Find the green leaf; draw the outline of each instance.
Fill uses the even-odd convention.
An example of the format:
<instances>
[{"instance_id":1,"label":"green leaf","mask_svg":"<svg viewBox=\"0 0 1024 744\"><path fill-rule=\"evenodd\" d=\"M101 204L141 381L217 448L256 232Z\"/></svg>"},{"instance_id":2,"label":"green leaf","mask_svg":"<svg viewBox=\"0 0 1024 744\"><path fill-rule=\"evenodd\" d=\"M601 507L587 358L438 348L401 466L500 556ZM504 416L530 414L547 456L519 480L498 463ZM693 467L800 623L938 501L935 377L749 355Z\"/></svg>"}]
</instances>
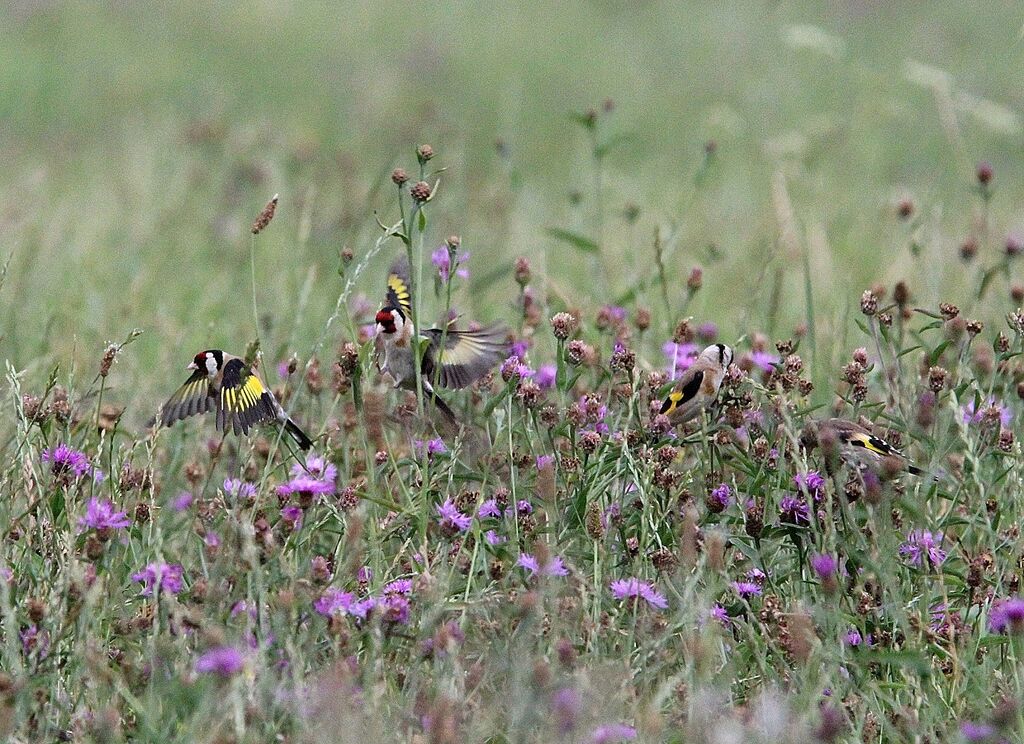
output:
<instances>
[{"instance_id":1,"label":"green leaf","mask_svg":"<svg viewBox=\"0 0 1024 744\"><path fill-rule=\"evenodd\" d=\"M427 223L427 219L424 210L420 209L418 212L418 228L421 233L425 231Z\"/></svg>"},{"instance_id":2,"label":"green leaf","mask_svg":"<svg viewBox=\"0 0 1024 744\"><path fill-rule=\"evenodd\" d=\"M943 352L947 349L952 342L949 339L939 344L931 353L929 358L931 367L932 366L936 365Z\"/></svg>"},{"instance_id":3,"label":"green leaf","mask_svg":"<svg viewBox=\"0 0 1024 744\"><path fill-rule=\"evenodd\" d=\"M560 228L547 228L546 231L550 236L560 241L568 243L582 252L591 253L595 253L599 251L599 247L597 243L590 239L584 236L574 232Z\"/></svg>"}]
</instances>

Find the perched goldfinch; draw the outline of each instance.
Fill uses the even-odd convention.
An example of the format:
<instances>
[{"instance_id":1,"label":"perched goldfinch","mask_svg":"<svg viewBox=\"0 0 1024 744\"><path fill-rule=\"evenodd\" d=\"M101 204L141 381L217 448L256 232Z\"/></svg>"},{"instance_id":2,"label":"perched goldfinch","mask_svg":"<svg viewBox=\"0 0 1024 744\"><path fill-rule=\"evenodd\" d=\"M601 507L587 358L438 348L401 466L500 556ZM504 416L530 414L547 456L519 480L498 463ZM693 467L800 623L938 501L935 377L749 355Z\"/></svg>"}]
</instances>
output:
<instances>
[{"instance_id":1,"label":"perched goldfinch","mask_svg":"<svg viewBox=\"0 0 1024 744\"><path fill-rule=\"evenodd\" d=\"M870 432L867 428L851 421L839 418L831 418L813 423L807 427L801 437L802 443L810 448L820 445L827 457L830 449L834 446L840 458L849 465L858 469L869 469L879 474L887 472L891 476L904 470L918 476L927 473L912 463L904 453Z\"/></svg>"},{"instance_id":2,"label":"perched goldfinch","mask_svg":"<svg viewBox=\"0 0 1024 744\"><path fill-rule=\"evenodd\" d=\"M246 434L253 425L276 421L281 423L302 450L307 450L313 442L287 415L269 389L241 358L218 350L207 350L197 354L187 368L194 372L161 408L160 423L167 426L193 415L216 411L216 429L226 432L232 431L236 434Z\"/></svg>"},{"instance_id":3,"label":"perched goldfinch","mask_svg":"<svg viewBox=\"0 0 1024 744\"><path fill-rule=\"evenodd\" d=\"M434 328L422 330L418 336L429 340L422 359L422 389L450 421L457 422L454 413L435 393L433 386L435 380L442 387L456 389L467 387L480 378L508 355L507 331L502 325L493 325L476 331L445 330ZM397 262L388 275L385 305L376 315L377 367L383 373L387 373L395 382L395 387L416 389L414 349L412 345L415 334L411 319L411 290L404 262Z\"/></svg>"},{"instance_id":4,"label":"perched goldfinch","mask_svg":"<svg viewBox=\"0 0 1024 744\"><path fill-rule=\"evenodd\" d=\"M718 393L727 370L733 359L733 350L724 344L719 343L706 347L694 362L684 372L675 384L662 405L660 412L667 415L673 424L681 424L692 420L717 399Z\"/></svg>"}]
</instances>

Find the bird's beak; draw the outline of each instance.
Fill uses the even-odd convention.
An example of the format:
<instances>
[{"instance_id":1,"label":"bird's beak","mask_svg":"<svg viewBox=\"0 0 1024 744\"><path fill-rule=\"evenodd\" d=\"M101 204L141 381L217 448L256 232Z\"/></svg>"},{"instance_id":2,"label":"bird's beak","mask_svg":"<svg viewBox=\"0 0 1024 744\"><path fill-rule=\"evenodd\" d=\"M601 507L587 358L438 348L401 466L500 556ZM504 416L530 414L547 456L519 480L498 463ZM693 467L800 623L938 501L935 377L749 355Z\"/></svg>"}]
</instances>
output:
<instances>
[{"instance_id":1,"label":"bird's beak","mask_svg":"<svg viewBox=\"0 0 1024 744\"><path fill-rule=\"evenodd\" d=\"M194 361L187 365L186 369L192 371L199 369Z\"/></svg>"}]
</instances>

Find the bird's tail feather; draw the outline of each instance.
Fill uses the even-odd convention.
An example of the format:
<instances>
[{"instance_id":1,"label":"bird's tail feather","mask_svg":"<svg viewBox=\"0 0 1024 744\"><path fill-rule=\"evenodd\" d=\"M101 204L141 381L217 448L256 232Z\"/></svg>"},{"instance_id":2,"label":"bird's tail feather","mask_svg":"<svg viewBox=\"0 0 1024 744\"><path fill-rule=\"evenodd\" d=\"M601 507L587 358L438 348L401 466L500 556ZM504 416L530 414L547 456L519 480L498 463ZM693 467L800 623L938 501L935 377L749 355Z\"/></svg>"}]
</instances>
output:
<instances>
[{"instance_id":1,"label":"bird's tail feather","mask_svg":"<svg viewBox=\"0 0 1024 744\"><path fill-rule=\"evenodd\" d=\"M431 401L441 413L449 425L458 430L458 420L453 410L434 392L430 391L428 394Z\"/></svg>"},{"instance_id":2,"label":"bird's tail feather","mask_svg":"<svg viewBox=\"0 0 1024 744\"><path fill-rule=\"evenodd\" d=\"M304 451L309 449L313 443L306 433L292 420L289 418L284 421L284 427L288 434L292 436L299 448Z\"/></svg>"}]
</instances>

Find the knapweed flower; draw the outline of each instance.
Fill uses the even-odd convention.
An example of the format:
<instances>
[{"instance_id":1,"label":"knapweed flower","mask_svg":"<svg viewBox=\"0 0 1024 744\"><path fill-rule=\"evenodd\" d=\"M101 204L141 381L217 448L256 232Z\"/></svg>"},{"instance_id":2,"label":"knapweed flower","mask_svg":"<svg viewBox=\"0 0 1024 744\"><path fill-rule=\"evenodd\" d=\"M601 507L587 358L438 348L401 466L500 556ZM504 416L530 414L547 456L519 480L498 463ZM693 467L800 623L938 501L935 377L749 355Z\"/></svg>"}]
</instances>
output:
<instances>
[{"instance_id":1,"label":"knapweed flower","mask_svg":"<svg viewBox=\"0 0 1024 744\"><path fill-rule=\"evenodd\" d=\"M448 450L444 442L441 438L436 438L429 440L414 440L414 447L421 455L424 454L429 458L437 455L446 454Z\"/></svg>"},{"instance_id":2,"label":"knapweed flower","mask_svg":"<svg viewBox=\"0 0 1024 744\"><path fill-rule=\"evenodd\" d=\"M762 594L762 587L756 583L748 581L734 581L731 585L735 592L743 599L749 599Z\"/></svg>"},{"instance_id":3,"label":"knapweed flower","mask_svg":"<svg viewBox=\"0 0 1024 744\"><path fill-rule=\"evenodd\" d=\"M537 470L541 470L554 464L555 456L548 454L549 455L540 455L536 457L535 464Z\"/></svg>"},{"instance_id":4,"label":"knapweed flower","mask_svg":"<svg viewBox=\"0 0 1024 744\"><path fill-rule=\"evenodd\" d=\"M992 742L997 732L996 728L992 725L984 722L965 721L960 724L960 733L968 744L984 744L987 742Z\"/></svg>"},{"instance_id":5,"label":"knapweed flower","mask_svg":"<svg viewBox=\"0 0 1024 744\"><path fill-rule=\"evenodd\" d=\"M321 456L314 454L309 454L306 459L305 467L298 463L292 465L291 470L292 477L297 477L308 475L320 480L334 483L337 476L337 467Z\"/></svg>"},{"instance_id":6,"label":"knapweed flower","mask_svg":"<svg viewBox=\"0 0 1024 744\"><path fill-rule=\"evenodd\" d=\"M1004 634L1020 634L1024 629L1024 599L1016 597L1006 599L997 600L990 609L988 621L990 632Z\"/></svg>"},{"instance_id":7,"label":"knapweed flower","mask_svg":"<svg viewBox=\"0 0 1024 744\"><path fill-rule=\"evenodd\" d=\"M335 588L329 588L323 592L319 598L314 601L314 609L317 613L326 617L330 617L348 614L351 607L355 600L354 594Z\"/></svg>"},{"instance_id":8,"label":"knapweed flower","mask_svg":"<svg viewBox=\"0 0 1024 744\"><path fill-rule=\"evenodd\" d=\"M806 492L812 497L815 502L820 501L824 493L825 481L823 477L816 471L810 471L806 473L797 473L793 478L793 482L796 489L802 493Z\"/></svg>"},{"instance_id":9,"label":"knapweed flower","mask_svg":"<svg viewBox=\"0 0 1024 744\"><path fill-rule=\"evenodd\" d=\"M696 343L679 343L669 340L662 345L662 350L667 360L667 369L671 379L676 379L680 374L691 366L699 354L700 350Z\"/></svg>"},{"instance_id":10,"label":"knapweed flower","mask_svg":"<svg viewBox=\"0 0 1024 744\"><path fill-rule=\"evenodd\" d=\"M727 484L721 483L710 492L706 502L710 511L714 513L720 513L726 509L731 499L731 489Z\"/></svg>"},{"instance_id":11,"label":"knapweed flower","mask_svg":"<svg viewBox=\"0 0 1024 744\"><path fill-rule=\"evenodd\" d=\"M798 525L808 525L810 522L810 510L808 505L802 496L787 495L782 498L780 502L780 516L783 522Z\"/></svg>"},{"instance_id":12,"label":"knapweed flower","mask_svg":"<svg viewBox=\"0 0 1024 744\"><path fill-rule=\"evenodd\" d=\"M442 529L448 532L459 532L468 530L473 518L459 511L450 497L442 504L437 506L436 509L439 517L438 522Z\"/></svg>"},{"instance_id":13,"label":"knapweed flower","mask_svg":"<svg viewBox=\"0 0 1024 744\"><path fill-rule=\"evenodd\" d=\"M450 279L452 271L452 253L446 243L434 250L431 254L431 262L437 270L440 278L443 282L447 283ZM468 279L469 275L468 267L462 266L469 260L469 252L457 253L454 260L455 266L455 275L463 279Z\"/></svg>"},{"instance_id":14,"label":"knapweed flower","mask_svg":"<svg viewBox=\"0 0 1024 744\"><path fill-rule=\"evenodd\" d=\"M719 604L715 604L707 613L709 618L713 619L726 628L728 628L731 622L730 617L727 610Z\"/></svg>"},{"instance_id":15,"label":"knapweed flower","mask_svg":"<svg viewBox=\"0 0 1024 744\"><path fill-rule=\"evenodd\" d=\"M577 726L582 709L582 701L578 692L570 687L563 687L554 692L551 698L551 710L555 725L560 735L564 736L572 732Z\"/></svg>"},{"instance_id":16,"label":"knapweed flower","mask_svg":"<svg viewBox=\"0 0 1024 744\"><path fill-rule=\"evenodd\" d=\"M128 528L132 522L123 511L116 511L114 506L110 501L93 497L89 500L85 516L79 519L79 529L110 530Z\"/></svg>"},{"instance_id":17,"label":"knapweed flower","mask_svg":"<svg viewBox=\"0 0 1024 744\"><path fill-rule=\"evenodd\" d=\"M242 501L255 499L257 491L255 485L238 479L228 478L223 483L223 489L226 495L230 495Z\"/></svg>"},{"instance_id":18,"label":"knapweed flower","mask_svg":"<svg viewBox=\"0 0 1024 744\"><path fill-rule=\"evenodd\" d=\"M48 656L48 652L50 645L50 640L48 632L44 629L39 629L37 625L33 624L19 632L19 638L21 642L24 656L29 656L34 653L38 659L42 660Z\"/></svg>"},{"instance_id":19,"label":"knapweed flower","mask_svg":"<svg viewBox=\"0 0 1024 744\"><path fill-rule=\"evenodd\" d=\"M319 496L334 494L335 488L333 481L321 480L306 474L301 474L278 486L276 491L279 496L286 497L294 495L300 498L304 496L315 500Z\"/></svg>"},{"instance_id":20,"label":"knapweed flower","mask_svg":"<svg viewBox=\"0 0 1024 744\"><path fill-rule=\"evenodd\" d=\"M187 491L182 491L172 500L171 505L172 510L176 512L181 512L187 510L192 505L194 498L192 493Z\"/></svg>"},{"instance_id":21,"label":"knapweed flower","mask_svg":"<svg viewBox=\"0 0 1024 744\"><path fill-rule=\"evenodd\" d=\"M84 452L76 450L63 443L55 447L44 450L41 455L41 463L50 465L53 474L59 476L71 474L76 478L80 478L95 471Z\"/></svg>"},{"instance_id":22,"label":"knapweed flower","mask_svg":"<svg viewBox=\"0 0 1024 744\"><path fill-rule=\"evenodd\" d=\"M811 557L810 562L811 567L820 580L825 581L834 580L837 572L838 564L836 560L833 556L826 554L816 554Z\"/></svg>"},{"instance_id":23,"label":"knapweed flower","mask_svg":"<svg viewBox=\"0 0 1024 744\"><path fill-rule=\"evenodd\" d=\"M143 584L142 596L152 596L155 591L172 594L177 594L183 589L183 568L180 564L154 563L147 564L145 569L132 575L132 580Z\"/></svg>"},{"instance_id":24,"label":"knapweed flower","mask_svg":"<svg viewBox=\"0 0 1024 744\"><path fill-rule=\"evenodd\" d=\"M500 508L498 507L496 499L486 499L479 507L477 513L479 518L500 517L502 512Z\"/></svg>"},{"instance_id":25,"label":"knapweed flower","mask_svg":"<svg viewBox=\"0 0 1024 744\"><path fill-rule=\"evenodd\" d=\"M591 744L614 744L624 741L631 741L637 739L637 730L634 728L625 724L616 723L602 725L595 728L591 735L590 740Z\"/></svg>"},{"instance_id":26,"label":"knapweed flower","mask_svg":"<svg viewBox=\"0 0 1024 744\"><path fill-rule=\"evenodd\" d=\"M229 678L240 672L244 668L245 659L241 651L231 646L219 646L211 649L202 654L197 660L195 666L196 673L203 674L213 674L225 678Z\"/></svg>"},{"instance_id":27,"label":"knapweed flower","mask_svg":"<svg viewBox=\"0 0 1024 744\"><path fill-rule=\"evenodd\" d=\"M947 554L941 547L943 540L943 532L933 532L921 530L914 530L909 533L905 542L899 547L899 554L911 564L924 567L928 566L937 567L943 563Z\"/></svg>"},{"instance_id":28,"label":"knapweed flower","mask_svg":"<svg viewBox=\"0 0 1024 744\"><path fill-rule=\"evenodd\" d=\"M616 600L622 601L640 598L646 601L650 606L660 609L666 609L668 605L667 599L655 589L651 583L641 581L636 578L629 578L611 581L610 588Z\"/></svg>"},{"instance_id":29,"label":"knapweed flower","mask_svg":"<svg viewBox=\"0 0 1024 744\"><path fill-rule=\"evenodd\" d=\"M780 361L780 357L763 350L755 350L750 355L753 365L765 373L769 373L774 371L775 367Z\"/></svg>"},{"instance_id":30,"label":"knapweed flower","mask_svg":"<svg viewBox=\"0 0 1024 744\"><path fill-rule=\"evenodd\" d=\"M303 510L297 505L290 504L281 509L281 516L284 521L290 525L293 530L297 530L301 529L303 518Z\"/></svg>"},{"instance_id":31,"label":"knapweed flower","mask_svg":"<svg viewBox=\"0 0 1024 744\"><path fill-rule=\"evenodd\" d=\"M382 592L384 595L399 594L407 595L411 593L413 587L411 579L398 579L389 583L383 588Z\"/></svg>"},{"instance_id":32,"label":"knapweed flower","mask_svg":"<svg viewBox=\"0 0 1024 744\"><path fill-rule=\"evenodd\" d=\"M531 378L536 374L534 370L524 363L519 356L513 355L507 358L502 364L500 368L500 374L503 380L508 381L515 379L521 380Z\"/></svg>"},{"instance_id":33,"label":"knapweed flower","mask_svg":"<svg viewBox=\"0 0 1024 744\"><path fill-rule=\"evenodd\" d=\"M555 386L557 374L557 367L553 364L544 364L538 368L534 377L534 382L543 390L551 389Z\"/></svg>"},{"instance_id":34,"label":"knapweed flower","mask_svg":"<svg viewBox=\"0 0 1024 744\"><path fill-rule=\"evenodd\" d=\"M967 424L976 424L985 421L987 411L998 411L998 415L1000 423L1003 427L1008 427L1012 420L1013 415L1010 408L1001 404L993 398L989 398L984 405L978 408L973 399L960 408L962 420Z\"/></svg>"},{"instance_id":35,"label":"knapweed flower","mask_svg":"<svg viewBox=\"0 0 1024 744\"><path fill-rule=\"evenodd\" d=\"M379 610L380 616L384 622L391 624L405 624L408 622L410 613L410 604L408 599L402 594L388 594L381 599L375 602L375 607Z\"/></svg>"},{"instance_id":36,"label":"knapweed flower","mask_svg":"<svg viewBox=\"0 0 1024 744\"><path fill-rule=\"evenodd\" d=\"M495 546L507 542L507 538L499 535L495 530L491 529L485 532L484 537L488 545Z\"/></svg>"},{"instance_id":37,"label":"knapweed flower","mask_svg":"<svg viewBox=\"0 0 1024 744\"><path fill-rule=\"evenodd\" d=\"M844 644L851 647L856 647L864 643L864 639L859 630L855 628L851 628L844 634L843 639Z\"/></svg>"},{"instance_id":38,"label":"knapweed flower","mask_svg":"<svg viewBox=\"0 0 1024 744\"><path fill-rule=\"evenodd\" d=\"M518 559L516 565L523 568L528 571L531 577L539 574L547 576L566 576L570 573L565 566L561 557L555 556L551 556L545 565L541 566L538 560L534 555L527 553L521 553Z\"/></svg>"}]
</instances>

